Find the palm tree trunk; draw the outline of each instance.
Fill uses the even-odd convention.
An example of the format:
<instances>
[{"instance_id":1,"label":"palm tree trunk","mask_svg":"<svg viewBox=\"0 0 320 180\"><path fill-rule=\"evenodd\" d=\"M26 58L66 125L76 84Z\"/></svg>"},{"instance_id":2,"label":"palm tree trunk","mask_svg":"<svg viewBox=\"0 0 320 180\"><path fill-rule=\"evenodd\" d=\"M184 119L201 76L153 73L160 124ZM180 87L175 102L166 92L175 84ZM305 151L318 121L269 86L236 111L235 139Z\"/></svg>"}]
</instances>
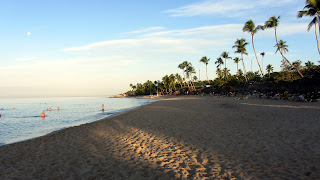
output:
<instances>
[{"instance_id":1,"label":"palm tree trunk","mask_svg":"<svg viewBox=\"0 0 320 180\"><path fill-rule=\"evenodd\" d=\"M276 30L276 26L274 27L275 31L275 34L276 44L278 44L277 35Z\"/></svg>"},{"instance_id":2,"label":"palm tree trunk","mask_svg":"<svg viewBox=\"0 0 320 180\"><path fill-rule=\"evenodd\" d=\"M225 57L225 78L227 78L227 71L226 73L227 69L226 67L227 61L227 59Z\"/></svg>"},{"instance_id":3,"label":"palm tree trunk","mask_svg":"<svg viewBox=\"0 0 320 180\"><path fill-rule=\"evenodd\" d=\"M208 83L209 83L207 72L207 63L206 65L206 75ZM199 78L200 80L200 77Z\"/></svg>"},{"instance_id":4,"label":"palm tree trunk","mask_svg":"<svg viewBox=\"0 0 320 180\"><path fill-rule=\"evenodd\" d=\"M287 59L285 57L282 52L282 50L280 50L280 53L285 60L295 69L296 69L298 73L299 73L302 78L304 77L300 71L301 70L299 70Z\"/></svg>"},{"instance_id":5,"label":"palm tree trunk","mask_svg":"<svg viewBox=\"0 0 320 180\"><path fill-rule=\"evenodd\" d=\"M317 32L316 22L315 24L315 34L317 42L317 46L319 54L320 54L319 42Z\"/></svg>"},{"instance_id":6,"label":"palm tree trunk","mask_svg":"<svg viewBox=\"0 0 320 180\"><path fill-rule=\"evenodd\" d=\"M238 62L237 63L237 74L239 75Z\"/></svg>"},{"instance_id":7,"label":"palm tree trunk","mask_svg":"<svg viewBox=\"0 0 320 180\"><path fill-rule=\"evenodd\" d=\"M262 56L262 70L264 74L264 65L263 64L264 60L264 56Z\"/></svg>"},{"instance_id":8,"label":"palm tree trunk","mask_svg":"<svg viewBox=\"0 0 320 180\"><path fill-rule=\"evenodd\" d=\"M262 76L263 76L262 68L261 67L256 53L253 40L253 33L252 35L252 42L253 48L257 62L259 66Z\"/></svg>"},{"instance_id":9,"label":"palm tree trunk","mask_svg":"<svg viewBox=\"0 0 320 180\"><path fill-rule=\"evenodd\" d=\"M244 71L245 78L247 82L248 82L246 69L244 64L243 55L244 54L241 54L242 58L242 62Z\"/></svg>"}]
</instances>

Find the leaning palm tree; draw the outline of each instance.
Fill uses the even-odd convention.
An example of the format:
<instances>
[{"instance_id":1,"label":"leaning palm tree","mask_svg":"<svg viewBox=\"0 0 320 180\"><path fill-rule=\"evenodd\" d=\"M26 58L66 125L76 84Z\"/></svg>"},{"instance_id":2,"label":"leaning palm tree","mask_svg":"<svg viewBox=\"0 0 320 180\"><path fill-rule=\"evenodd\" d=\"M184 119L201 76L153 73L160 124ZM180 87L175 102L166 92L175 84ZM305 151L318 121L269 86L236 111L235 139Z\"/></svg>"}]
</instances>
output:
<instances>
[{"instance_id":1,"label":"leaning palm tree","mask_svg":"<svg viewBox=\"0 0 320 180\"><path fill-rule=\"evenodd\" d=\"M221 57L225 59L225 70L227 70L227 66L226 68L227 63L227 59L231 59L233 58L229 57L229 53L227 52L223 52L221 55ZM228 76L228 73L225 72L225 78L229 77Z\"/></svg>"},{"instance_id":2,"label":"leaning palm tree","mask_svg":"<svg viewBox=\"0 0 320 180\"><path fill-rule=\"evenodd\" d=\"M270 77L270 73L273 72L273 68L271 64L268 64L266 68L267 73L268 71L269 79Z\"/></svg>"},{"instance_id":3,"label":"leaning palm tree","mask_svg":"<svg viewBox=\"0 0 320 180\"><path fill-rule=\"evenodd\" d=\"M257 33L258 30L262 30L264 29L263 26L259 25L258 24L257 28L252 20L250 20L246 22L243 28L243 32L249 32L251 34L252 38L252 44L256 59L260 69L262 76L263 74L262 69L259 62L258 57L255 50L253 38L255 33Z\"/></svg>"},{"instance_id":4,"label":"leaning palm tree","mask_svg":"<svg viewBox=\"0 0 320 180\"><path fill-rule=\"evenodd\" d=\"M259 54L262 56L262 70L264 66L265 65L263 65L265 53L263 52Z\"/></svg>"},{"instance_id":5,"label":"leaning palm tree","mask_svg":"<svg viewBox=\"0 0 320 180\"><path fill-rule=\"evenodd\" d=\"M243 58L243 54L248 55L248 53L246 51L246 45L250 44L247 42L246 41L243 37L242 39L238 39L235 41L235 45L231 48L235 48L238 49L234 52L236 53L240 53L242 58L242 62L244 73L246 80L247 81L248 81L247 76L247 74Z\"/></svg>"},{"instance_id":6,"label":"leaning palm tree","mask_svg":"<svg viewBox=\"0 0 320 180\"><path fill-rule=\"evenodd\" d=\"M210 57L209 59L205 56L201 58L200 61L201 62L205 63L206 67L206 74L207 80L209 83L207 72L207 67L209 60L210 62Z\"/></svg>"},{"instance_id":7,"label":"leaning palm tree","mask_svg":"<svg viewBox=\"0 0 320 180\"><path fill-rule=\"evenodd\" d=\"M275 31L275 35L276 43L278 43L277 36L277 27L279 23L280 16L277 17L277 18L274 16L273 16L269 18L269 20L265 22L264 28L274 28Z\"/></svg>"},{"instance_id":8,"label":"leaning palm tree","mask_svg":"<svg viewBox=\"0 0 320 180\"><path fill-rule=\"evenodd\" d=\"M235 61L233 62L237 64L237 73L239 76L239 71L238 64L240 61L241 60L237 57L236 56L233 60Z\"/></svg>"},{"instance_id":9,"label":"leaning palm tree","mask_svg":"<svg viewBox=\"0 0 320 180\"><path fill-rule=\"evenodd\" d=\"M298 73L299 73L302 78L304 77L300 71L300 70L295 67L284 55L287 51L288 53L288 48L287 50L288 45L284 44L287 42L285 41L281 40L274 46L278 48L277 49L275 53L277 53L279 51L283 58L285 60L295 69L296 69Z\"/></svg>"},{"instance_id":10,"label":"leaning palm tree","mask_svg":"<svg viewBox=\"0 0 320 180\"><path fill-rule=\"evenodd\" d=\"M317 44L319 54L320 54L320 50L318 37L317 32L317 22L319 27L319 33L320 31L320 20L319 22L320 16L320 0L306 0L306 4L304 8L302 9L306 9L308 10L299 11L298 14L298 18L300 18L304 16L310 16L314 17L312 21L309 23L308 27L308 31L310 30L313 25L315 25L315 33Z\"/></svg>"}]
</instances>

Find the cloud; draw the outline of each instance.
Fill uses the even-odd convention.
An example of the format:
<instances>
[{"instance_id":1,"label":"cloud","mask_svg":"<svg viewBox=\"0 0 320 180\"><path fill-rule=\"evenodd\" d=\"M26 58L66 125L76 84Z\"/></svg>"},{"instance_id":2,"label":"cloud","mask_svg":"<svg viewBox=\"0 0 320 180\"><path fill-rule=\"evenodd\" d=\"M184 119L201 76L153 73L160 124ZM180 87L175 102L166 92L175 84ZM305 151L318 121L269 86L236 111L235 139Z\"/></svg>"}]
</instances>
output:
<instances>
[{"instance_id":1,"label":"cloud","mask_svg":"<svg viewBox=\"0 0 320 180\"><path fill-rule=\"evenodd\" d=\"M163 56L164 53L178 54L188 52L188 54L205 52L211 49L222 49L230 46L231 47L236 39L246 38L248 42L251 38L250 34L242 32L243 24L227 24L223 25L205 26L195 28L185 29L180 29L146 33L140 35L135 38L129 39L119 39L97 42L81 46L72 47L64 49L65 52L84 52L105 53L111 56L116 56L120 54L130 57L149 57L153 55ZM306 33L307 23L289 23L287 24L281 24L278 29L278 35L281 37L302 33ZM255 35L255 39L264 38L274 38L274 29L268 29L263 32L259 32Z\"/></svg>"},{"instance_id":2,"label":"cloud","mask_svg":"<svg viewBox=\"0 0 320 180\"><path fill-rule=\"evenodd\" d=\"M139 30L129 32L127 33L135 34L144 33L152 31L156 31L164 29L165 28L161 27L157 26L159 27L151 27Z\"/></svg>"},{"instance_id":3,"label":"cloud","mask_svg":"<svg viewBox=\"0 0 320 180\"><path fill-rule=\"evenodd\" d=\"M36 57L30 57L26 56L21 58L16 59L16 61L21 62L25 62L30 61L36 59Z\"/></svg>"},{"instance_id":4,"label":"cloud","mask_svg":"<svg viewBox=\"0 0 320 180\"><path fill-rule=\"evenodd\" d=\"M169 13L172 16L187 16L210 15L221 15L229 17L234 17L256 11L257 8L263 9L266 8L273 8L278 7L296 2L298 0L259 0L255 1L249 0L241 0L243 1L235 0L227 0L221 1L211 0L207 0L202 2L187 5L173 9L165 11L165 13Z\"/></svg>"}]
</instances>

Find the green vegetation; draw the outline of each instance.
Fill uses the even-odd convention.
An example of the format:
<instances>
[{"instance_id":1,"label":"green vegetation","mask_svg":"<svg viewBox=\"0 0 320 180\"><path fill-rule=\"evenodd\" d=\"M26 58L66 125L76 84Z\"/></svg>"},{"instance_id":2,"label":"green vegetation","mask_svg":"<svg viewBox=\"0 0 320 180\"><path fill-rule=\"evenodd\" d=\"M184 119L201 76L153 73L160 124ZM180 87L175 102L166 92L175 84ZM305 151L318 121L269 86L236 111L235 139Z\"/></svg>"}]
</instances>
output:
<instances>
[{"instance_id":1,"label":"green vegetation","mask_svg":"<svg viewBox=\"0 0 320 180\"><path fill-rule=\"evenodd\" d=\"M243 32L250 32L252 39L252 45L257 62L260 70L256 72L247 72L243 60L243 55L248 55L246 47L249 43L243 38L236 40L232 48L235 48L235 53L241 54L241 59L237 57L233 59L237 66L237 71L235 75L231 75L230 71L227 67L227 60L232 59L226 51L221 54L215 62L217 68L216 70L217 78L213 80L208 80L207 68L210 58L204 56L199 60L206 65L206 81L197 81L195 69L191 63L186 60L177 66L182 72L182 76L175 74L166 75L162 77L162 81L155 81L153 82L149 80L143 84L139 83L135 85L130 84L131 90L126 93L129 95L144 95L167 94L172 94L176 91L183 93L195 94L213 92L217 93L240 92L260 91L261 92L281 92L288 91L291 93L318 93L320 90L320 65L315 65L314 62L309 61L302 67L300 59L291 63L284 55L289 51L286 41L280 40L278 42L277 32L280 16L272 16L265 22L264 26L258 25L257 27L251 19L244 24ZM274 68L270 63L266 67L267 74L264 74L255 49L253 37L259 30L263 30L267 28L274 28L275 32L276 48L276 53L279 52L282 57L281 72L273 72ZM318 22L320 31L320 0L306 0L305 10L298 12L298 17L309 16L315 17L308 26L308 31L314 25L319 54L320 50L316 26ZM242 70L238 68L238 63L242 60ZM262 64L265 53L261 52ZM221 69L222 65L226 65L224 69ZM209 85L210 88L206 88L205 85Z\"/></svg>"}]
</instances>

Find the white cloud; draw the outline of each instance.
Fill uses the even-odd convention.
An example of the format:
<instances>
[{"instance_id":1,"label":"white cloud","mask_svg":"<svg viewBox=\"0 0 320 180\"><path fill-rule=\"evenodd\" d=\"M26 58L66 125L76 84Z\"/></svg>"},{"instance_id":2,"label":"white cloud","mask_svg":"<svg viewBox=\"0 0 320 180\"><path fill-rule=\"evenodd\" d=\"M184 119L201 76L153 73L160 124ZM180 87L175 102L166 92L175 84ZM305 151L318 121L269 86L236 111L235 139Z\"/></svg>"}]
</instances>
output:
<instances>
[{"instance_id":1,"label":"white cloud","mask_svg":"<svg viewBox=\"0 0 320 180\"><path fill-rule=\"evenodd\" d=\"M16 61L21 62L25 62L30 61L36 59L36 57L32 57L27 56L20 58L16 59Z\"/></svg>"},{"instance_id":2,"label":"white cloud","mask_svg":"<svg viewBox=\"0 0 320 180\"><path fill-rule=\"evenodd\" d=\"M132 31L127 33L129 33L136 34L149 32L152 31L156 31L164 29L165 28L161 27L157 26L159 27L151 27L143 29Z\"/></svg>"},{"instance_id":3,"label":"white cloud","mask_svg":"<svg viewBox=\"0 0 320 180\"><path fill-rule=\"evenodd\" d=\"M187 16L210 15L217 15L217 14L229 17L237 17L237 16L250 13L250 10L254 11L258 8L273 8L294 3L298 0L259 0L255 1L249 0L241 0L243 1L235 0L226 0L222 1L212 0L207 0L202 2L188 5L165 11L173 16Z\"/></svg>"}]
</instances>

